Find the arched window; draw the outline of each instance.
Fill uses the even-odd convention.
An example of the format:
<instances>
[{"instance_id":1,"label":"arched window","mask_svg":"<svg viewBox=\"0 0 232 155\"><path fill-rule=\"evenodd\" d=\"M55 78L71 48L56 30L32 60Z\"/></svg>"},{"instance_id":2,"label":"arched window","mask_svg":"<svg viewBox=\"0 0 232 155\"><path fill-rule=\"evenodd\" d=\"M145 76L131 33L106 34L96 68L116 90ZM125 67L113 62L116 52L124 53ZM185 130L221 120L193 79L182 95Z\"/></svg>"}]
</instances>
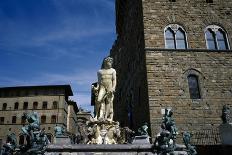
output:
<instances>
[{"instance_id":1,"label":"arched window","mask_svg":"<svg viewBox=\"0 0 232 155\"><path fill-rule=\"evenodd\" d=\"M24 143L24 138L25 140L24 135L20 135L19 138L19 145L23 145Z\"/></svg>"},{"instance_id":2,"label":"arched window","mask_svg":"<svg viewBox=\"0 0 232 155\"><path fill-rule=\"evenodd\" d=\"M216 46L216 42L214 41L216 41L214 32L210 29L208 29L205 33L206 37L207 47L209 49L216 49L217 47Z\"/></svg>"},{"instance_id":3,"label":"arched window","mask_svg":"<svg viewBox=\"0 0 232 155\"><path fill-rule=\"evenodd\" d=\"M18 109L19 103L17 101L14 105L14 108L15 110Z\"/></svg>"},{"instance_id":4,"label":"arched window","mask_svg":"<svg viewBox=\"0 0 232 155\"><path fill-rule=\"evenodd\" d=\"M41 116L41 122L42 124L46 123L46 116Z\"/></svg>"},{"instance_id":5,"label":"arched window","mask_svg":"<svg viewBox=\"0 0 232 155\"><path fill-rule=\"evenodd\" d=\"M221 50L225 49L228 49L227 40L226 35L224 31L221 30L223 29L219 29L216 33L217 41L218 49L223 49Z\"/></svg>"},{"instance_id":6,"label":"arched window","mask_svg":"<svg viewBox=\"0 0 232 155\"><path fill-rule=\"evenodd\" d=\"M45 100L42 105L42 109L47 109L47 102Z\"/></svg>"},{"instance_id":7,"label":"arched window","mask_svg":"<svg viewBox=\"0 0 232 155\"><path fill-rule=\"evenodd\" d=\"M2 110L6 110L7 108L7 103L4 103L2 107Z\"/></svg>"},{"instance_id":8,"label":"arched window","mask_svg":"<svg viewBox=\"0 0 232 155\"><path fill-rule=\"evenodd\" d=\"M227 36L225 32L221 27L215 25L211 25L207 27L205 31L205 35L206 41L207 49L218 50L225 50L229 49L229 46Z\"/></svg>"},{"instance_id":9,"label":"arched window","mask_svg":"<svg viewBox=\"0 0 232 155\"><path fill-rule=\"evenodd\" d=\"M24 110L28 109L28 102L24 102L23 107Z\"/></svg>"},{"instance_id":10,"label":"arched window","mask_svg":"<svg viewBox=\"0 0 232 155\"><path fill-rule=\"evenodd\" d=\"M56 123L56 117L57 116L53 115L51 117L51 123Z\"/></svg>"},{"instance_id":11,"label":"arched window","mask_svg":"<svg viewBox=\"0 0 232 155\"><path fill-rule=\"evenodd\" d=\"M189 88L190 98L193 99L199 99L201 98L199 85L198 78L196 75L190 74L188 77L188 82Z\"/></svg>"},{"instance_id":12,"label":"arched window","mask_svg":"<svg viewBox=\"0 0 232 155\"><path fill-rule=\"evenodd\" d=\"M17 117L16 116L12 116L12 123L16 123Z\"/></svg>"},{"instance_id":13,"label":"arched window","mask_svg":"<svg viewBox=\"0 0 232 155\"><path fill-rule=\"evenodd\" d=\"M38 109L38 102L33 102L33 109Z\"/></svg>"},{"instance_id":14,"label":"arched window","mask_svg":"<svg viewBox=\"0 0 232 155\"><path fill-rule=\"evenodd\" d=\"M165 29L165 48L172 49L186 49L187 47L187 43L186 34L183 28L180 26L176 24L170 24L172 25L168 25Z\"/></svg>"},{"instance_id":15,"label":"arched window","mask_svg":"<svg viewBox=\"0 0 232 155\"><path fill-rule=\"evenodd\" d=\"M53 104L52 109L57 109L57 105L58 105L57 101L54 101Z\"/></svg>"},{"instance_id":16,"label":"arched window","mask_svg":"<svg viewBox=\"0 0 232 155\"><path fill-rule=\"evenodd\" d=\"M175 39L174 35L175 37L174 31L170 28L168 28L165 32L166 43L165 44L166 48L171 49L175 49Z\"/></svg>"},{"instance_id":17,"label":"arched window","mask_svg":"<svg viewBox=\"0 0 232 155\"><path fill-rule=\"evenodd\" d=\"M183 29L179 28L177 32L176 33L176 49L186 49L187 47L186 48L186 44L185 31L184 33Z\"/></svg>"}]
</instances>

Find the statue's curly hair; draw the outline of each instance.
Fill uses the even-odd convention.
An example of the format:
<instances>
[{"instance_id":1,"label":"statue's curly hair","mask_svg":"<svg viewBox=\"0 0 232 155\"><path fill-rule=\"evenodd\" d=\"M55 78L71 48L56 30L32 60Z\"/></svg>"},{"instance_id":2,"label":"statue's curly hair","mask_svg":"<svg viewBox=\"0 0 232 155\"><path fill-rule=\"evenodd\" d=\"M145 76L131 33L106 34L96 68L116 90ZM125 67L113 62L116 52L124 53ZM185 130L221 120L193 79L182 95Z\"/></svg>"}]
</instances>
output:
<instances>
[{"instance_id":1,"label":"statue's curly hair","mask_svg":"<svg viewBox=\"0 0 232 155\"><path fill-rule=\"evenodd\" d=\"M109 56L107 58L106 56L103 60L103 62L101 68L104 68L104 64L107 62L109 62L113 63L113 58Z\"/></svg>"}]
</instances>

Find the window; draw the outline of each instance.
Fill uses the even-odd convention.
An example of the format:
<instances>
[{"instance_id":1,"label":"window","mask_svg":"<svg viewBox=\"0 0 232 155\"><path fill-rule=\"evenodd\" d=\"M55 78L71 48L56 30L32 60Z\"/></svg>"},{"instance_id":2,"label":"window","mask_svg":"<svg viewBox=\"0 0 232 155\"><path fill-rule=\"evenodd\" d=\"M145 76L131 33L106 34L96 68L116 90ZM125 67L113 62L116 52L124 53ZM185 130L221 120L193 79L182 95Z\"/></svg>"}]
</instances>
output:
<instances>
[{"instance_id":1,"label":"window","mask_svg":"<svg viewBox=\"0 0 232 155\"><path fill-rule=\"evenodd\" d=\"M171 2L176 2L176 0L168 0Z\"/></svg>"},{"instance_id":2,"label":"window","mask_svg":"<svg viewBox=\"0 0 232 155\"><path fill-rule=\"evenodd\" d=\"M16 116L12 116L12 123L16 123Z\"/></svg>"},{"instance_id":3,"label":"window","mask_svg":"<svg viewBox=\"0 0 232 155\"><path fill-rule=\"evenodd\" d=\"M19 138L19 145L23 145L24 143L24 135L20 135Z\"/></svg>"},{"instance_id":4,"label":"window","mask_svg":"<svg viewBox=\"0 0 232 155\"><path fill-rule=\"evenodd\" d=\"M59 108L58 107L57 105L58 105L57 101L54 101L53 104L52 108L55 109Z\"/></svg>"},{"instance_id":5,"label":"window","mask_svg":"<svg viewBox=\"0 0 232 155\"><path fill-rule=\"evenodd\" d=\"M171 28L168 28L165 32L165 36L166 40L165 44L166 48L171 49L175 49L175 37L174 30L173 32Z\"/></svg>"},{"instance_id":6,"label":"window","mask_svg":"<svg viewBox=\"0 0 232 155\"><path fill-rule=\"evenodd\" d=\"M26 118L22 116L21 119L21 124L25 124L26 122Z\"/></svg>"},{"instance_id":7,"label":"window","mask_svg":"<svg viewBox=\"0 0 232 155\"><path fill-rule=\"evenodd\" d=\"M47 103L48 102L44 101L42 107L42 109L47 109Z\"/></svg>"},{"instance_id":8,"label":"window","mask_svg":"<svg viewBox=\"0 0 232 155\"><path fill-rule=\"evenodd\" d=\"M24 102L23 107L24 111L26 109L28 109L28 102Z\"/></svg>"},{"instance_id":9,"label":"window","mask_svg":"<svg viewBox=\"0 0 232 155\"><path fill-rule=\"evenodd\" d=\"M2 109L2 110L6 110L7 108L7 103L4 103Z\"/></svg>"},{"instance_id":10,"label":"window","mask_svg":"<svg viewBox=\"0 0 232 155\"><path fill-rule=\"evenodd\" d=\"M206 0L206 3L213 3L213 0Z\"/></svg>"},{"instance_id":11,"label":"window","mask_svg":"<svg viewBox=\"0 0 232 155\"><path fill-rule=\"evenodd\" d=\"M46 123L46 116L41 116L41 122L42 124Z\"/></svg>"},{"instance_id":12,"label":"window","mask_svg":"<svg viewBox=\"0 0 232 155\"><path fill-rule=\"evenodd\" d=\"M38 109L38 102L33 102L33 109Z\"/></svg>"},{"instance_id":13,"label":"window","mask_svg":"<svg viewBox=\"0 0 232 155\"><path fill-rule=\"evenodd\" d=\"M14 105L14 108L15 110L18 109L19 103L17 101Z\"/></svg>"},{"instance_id":14,"label":"window","mask_svg":"<svg viewBox=\"0 0 232 155\"><path fill-rule=\"evenodd\" d=\"M0 117L0 124L4 124L4 122L5 118L4 117Z\"/></svg>"},{"instance_id":15,"label":"window","mask_svg":"<svg viewBox=\"0 0 232 155\"><path fill-rule=\"evenodd\" d=\"M176 24L172 24L168 26L165 29L165 48L170 49L186 49L187 47L186 35L184 29L180 26Z\"/></svg>"},{"instance_id":16,"label":"window","mask_svg":"<svg viewBox=\"0 0 232 155\"><path fill-rule=\"evenodd\" d=\"M199 99L201 98L200 93L199 85L198 81L198 77L195 75L189 75L188 78L188 82L189 88L190 98L193 99Z\"/></svg>"},{"instance_id":17,"label":"window","mask_svg":"<svg viewBox=\"0 0 232 155\"><path fill-rule=\"evenodd\" d=\"M51 117L51 123L56 123L56 117L57 116L53 115Z\"/></svg>"},{"instance_id":18,"label":"window","mask_svg":"<svg viewBox=\"0 0 232 155\"><path fill-rule=\"evenodd\" d=\"M229 49L229 47L226 33L225 32L221 27L215 25L211 25L207 27L205 31L205 35L206 41L207 49L216 50L225 50Z\"/></svg>"}]
</instances>

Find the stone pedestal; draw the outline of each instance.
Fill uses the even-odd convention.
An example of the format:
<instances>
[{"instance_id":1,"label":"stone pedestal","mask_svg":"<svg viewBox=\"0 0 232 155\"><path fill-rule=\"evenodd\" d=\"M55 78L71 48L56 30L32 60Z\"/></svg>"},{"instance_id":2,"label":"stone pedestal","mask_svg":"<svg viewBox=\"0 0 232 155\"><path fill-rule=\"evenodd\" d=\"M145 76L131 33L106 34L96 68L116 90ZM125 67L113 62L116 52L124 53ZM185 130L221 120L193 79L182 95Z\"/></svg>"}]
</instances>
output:
<instances>
[{"instance_id":1,"label":"stone pedestal","mask_svg":"<svg viewBox=\"0 0 232 155\"><path fill-rule=\"evenodd\" d=\"M157 155L157 153L155 152L153 152L153 146L152 144L142 145L127 144L107 145L87 145L80 144L76 145L49 145L46 151L45 155ZM180 150L174 152L175 155L187 155L187 152L183 150L186 149L183 147L181 148L178 149Z\"/></svg>"},{"instance_id":2,"label":"stone pedestal","mask_svg":"<svg viewBox=\"0 0 232 155\"><path fill-rule=\"evenodd\" d=\"M135 136L134 141L133 139L132 144L138 144L142 145L146 144L150 144L150 137L146 135L141 135L143 136Z\"/></svg>"},{"instance_id":3,"label":"stone pedestal","mask_svg":"<svg viewBox=\"0 0 232 155\"><path fill-rule=\"evenodd\" d=\"M70 145L71 143L71 139L67 136L58 136L54 137L54 144L61 145Z\"/></svg>"},{"instance_id":4,"label":"stone pedestal","mask_svg":"<svg viewBox=\"0 0 232 155\"><path fill-rule=\"evenodd\" d=\"M110 121L101 121L97 120L99 121L93 121L88 123L89 129L89 134L91 137L90 142L89 140L88 144L118 144L118 140L120 137L120 131L119 124L118 122Z\"/></svg>"}]
</instances>

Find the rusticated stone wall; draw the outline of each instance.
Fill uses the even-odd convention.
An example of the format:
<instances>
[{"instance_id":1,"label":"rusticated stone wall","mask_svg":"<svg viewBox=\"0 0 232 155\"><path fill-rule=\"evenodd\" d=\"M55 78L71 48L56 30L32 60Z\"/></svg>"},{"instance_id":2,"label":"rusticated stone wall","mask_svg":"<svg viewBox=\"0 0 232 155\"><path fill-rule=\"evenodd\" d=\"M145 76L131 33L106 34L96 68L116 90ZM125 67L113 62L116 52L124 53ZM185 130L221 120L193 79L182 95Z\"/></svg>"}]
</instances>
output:
<instances>
[{"instance_id":1,"label":"rusticated stone wall","mask_svg":"<svg viewBox=\"0 0 232 155\"><path fill-rule=\"evenodd\" d=\"M213 51L191 50L174 50L176 51L167 50L147 49L146 53L147 71L149 98L150 116L153 138L157 132L160 126L162 116L161 111L162 108L169 107L174 110L174 118L180 133L184 131L198 132L204 129L210 129L219 126L222 122L221 120L222 108L224 104L229 104L232 108L232 60L231 51L223 51L219 52ZM190 99L189 88L187 78L188 74L193 74L197 75L200 89L201 99Z\"/></svg>"},{"instance_id":2,"label":"rusticated stone wall","mask_svg":"<svg viewBox=\"0 0 232 155\"><path fill-rule=\"evenodd\" d=\"M220 26L226 30L230 42L231 44L232 38L232 11L231 13L232 7L232 0L213 0L213 3L206 3L206 0L176 0L176 2L171 2L168 0L142 0L143 6L143 15L145 42L146 47L160 48L164 48L164 29L167 25L172 24L178 24L182 26L185 30L187 34L188 48L194 48L192 49L201 48L206 49L206 45L205 41L204 30L206 26L214 24Z\"/></svg>"},{"instance_id":3,"label":"rusticated stone wall","mask_svg":"<svg viewBox=\"0 0 232 155\"><path fill-rule=\"evenodd\" d=\"M153 138L158 133L162 117L161 110L167 107L173 108L177 126L181 132L187 130L194 132L200 131L206 128L211 128L217 126L221 123L221 112L223 104L228 104L232 106L232 50L220 51L213 51L207 50L204 31L208 25L217 25L223 28L227 34L230 47L232 43L232 0L213 0L213 3L208 3L204 0L176 0L176 2L171 2L168 0L138 0L134 1L124 0L125 1L116 0L116 26L118 37L111 51L111 55L115 58L115 65L118 75L117 95L115 97L116 114L119 121L129 123L125 121L128 117L128 107L132 107L132 113L135 131L142 121L142 120L149 121ZM169 50L165 49L164 28L170 24L177 24L183 27L186 33L188 48L185 50ZM187 77L190 73L198 76L200 87L201 99L197 100L190 99ZM143 117L148 115L151 118Z\"/></svg>"}]
</instances>

